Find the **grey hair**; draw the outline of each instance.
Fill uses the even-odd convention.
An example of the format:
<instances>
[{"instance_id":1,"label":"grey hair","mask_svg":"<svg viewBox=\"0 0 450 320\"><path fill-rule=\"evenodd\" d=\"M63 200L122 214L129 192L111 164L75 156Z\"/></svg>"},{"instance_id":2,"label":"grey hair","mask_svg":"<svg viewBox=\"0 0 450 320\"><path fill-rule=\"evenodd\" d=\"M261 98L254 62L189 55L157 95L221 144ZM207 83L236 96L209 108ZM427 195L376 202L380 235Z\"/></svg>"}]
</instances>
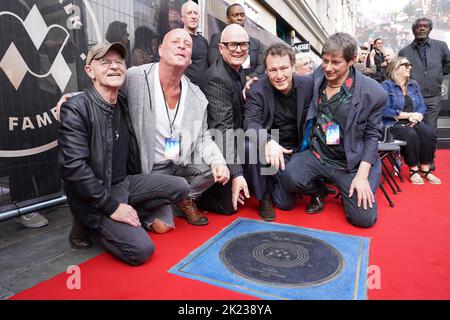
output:
<instances>
[{"instance_id":1,"label":"grey hair","mask_svg":"<svg viewBox=\"0 0 450 320\"><path fill-rule=\"evenodd\" d=\"M334 54L342 52L344 59L348 62L357 56L358 48L357 43L354 37L346 33L340 32L334 34L327 39L324 44L322 51L322 56L327 53Z\"/></svg>"},{"instance_id":2,"label":"grey hair","mask_svg":"<svg viewBox=\"0 0 450 320\"><path fill-rule=\"evenodd\" d=\"M427 22L430 26L431 29L433 29L433 24L432 20L426 17L420 17L422 18L418 18L412 25L412 30L414 30L418 24L422 21L423 21Z\"/></svg>"},{"instance_id":3,"label":"grey hair","mask_svg":"<svg viewBox=\"0 0 450 320\"><path fill-rule=\"evenodd\" d=\"M303 53L297 53L295 56L295 63L298 64L302 64L304 61L309 60L313 62L314 62L312 58L312 57L307 54Z\"/></svg>"}]
</instances>

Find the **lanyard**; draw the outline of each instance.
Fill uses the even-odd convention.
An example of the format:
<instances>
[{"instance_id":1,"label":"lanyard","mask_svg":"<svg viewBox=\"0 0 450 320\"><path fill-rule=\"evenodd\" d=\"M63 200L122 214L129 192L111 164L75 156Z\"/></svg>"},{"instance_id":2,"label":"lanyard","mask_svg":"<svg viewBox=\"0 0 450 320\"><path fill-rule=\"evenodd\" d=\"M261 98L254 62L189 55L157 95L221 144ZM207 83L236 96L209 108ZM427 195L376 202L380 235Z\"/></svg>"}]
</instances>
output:
<instances>
[{"instance_id":1,"label":"lanyard","mask_svg":"<svg viewBox=\"0 0 450 320\"><path fill-rule=\"evenodd\" d=\"M161 84L161 89L163 94L166 110L167 115L169 123L171 135L171 138L173 138L174 124L176 120L178 114L180 102L182 97L182 85L180 81L180 97L178 101L176 106L176 110L175 115L173 121L171 121L169 111L169 109L165 95L162 85Z\"/></svg>"}]
</instances>

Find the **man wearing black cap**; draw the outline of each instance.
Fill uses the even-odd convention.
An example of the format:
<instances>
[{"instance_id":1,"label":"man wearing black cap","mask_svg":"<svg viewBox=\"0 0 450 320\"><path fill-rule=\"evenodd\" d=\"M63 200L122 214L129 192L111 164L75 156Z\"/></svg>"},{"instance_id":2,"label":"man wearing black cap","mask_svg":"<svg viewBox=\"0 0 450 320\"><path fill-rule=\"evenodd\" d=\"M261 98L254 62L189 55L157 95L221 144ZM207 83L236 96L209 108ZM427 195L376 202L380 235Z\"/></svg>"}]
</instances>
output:
<instances>
[{"instance_id":1,"label":"man wearing black cap","mask_svg":"<svg viewBox=\"0 0 450 320\"><path fill-rule=\"evenodd\" d=\"M141 174L140 156L135 134L132 127L125 98L119 95L119 90L124 83L126 67L125 63L126 55L126 48L120 43L100 43L89 51L86 61L85 71L92 81L92 85L83 93L65 102L60 112L61 125L59 131L59 164L69 204L75 219L75 224L80 223L93 239L118 258L132 265L139 265L147 261L154 251L153 243L141 226L140 219L145 218L152 214L149 210L165 205L183 200L187 195L189 186L185 180L179 177ZM167 225L162 218L154 217L153 229L157 232L164 232ZM70 239L72 246L79 248L87 244L72 231Z\"/></svg>"}]
</instances>

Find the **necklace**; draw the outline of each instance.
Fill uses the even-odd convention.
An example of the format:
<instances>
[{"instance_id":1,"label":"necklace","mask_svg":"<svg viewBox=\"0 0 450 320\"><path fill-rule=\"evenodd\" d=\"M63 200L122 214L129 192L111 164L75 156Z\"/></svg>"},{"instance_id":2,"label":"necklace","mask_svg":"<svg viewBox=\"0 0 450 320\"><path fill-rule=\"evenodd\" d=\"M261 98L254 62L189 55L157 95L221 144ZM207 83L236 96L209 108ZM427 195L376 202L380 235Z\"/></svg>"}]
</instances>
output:
<instances>
[{"instance_id":1,"label":"necklace","mask_svg":"<svg viewBox=\"0 0 450 320\"><path fill-rule=\"evenodd\" d=\"M335 89L335 88L339 88L343 85L333 86L327 83L327 87Z\"/></svg>"}]
</instances>

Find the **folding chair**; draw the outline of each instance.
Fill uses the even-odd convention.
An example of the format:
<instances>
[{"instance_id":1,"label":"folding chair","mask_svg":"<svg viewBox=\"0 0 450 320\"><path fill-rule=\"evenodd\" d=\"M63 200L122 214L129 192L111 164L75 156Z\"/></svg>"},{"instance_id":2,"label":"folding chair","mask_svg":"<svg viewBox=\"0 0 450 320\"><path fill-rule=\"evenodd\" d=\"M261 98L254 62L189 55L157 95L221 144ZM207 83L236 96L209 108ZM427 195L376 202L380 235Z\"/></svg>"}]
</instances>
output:
<instances>
[{"instance_id":1,"label":"folding chair","mask_svg":"<svg viewBox=\"0 0 450 320\"><path fill-rule=\"evenodd\" d=\"M386 158L394 166L396 166L394 153L400 151L400 147L396 142L389 143L385 143L379 142L378 149L383 168L382 169L382 180L380 184L380 188L391 207L396 206L387 193L384 187L384 182L387 182L391 189L394 194L401 192L401 190L394 178L391 171L385 163ZM394 159L393 163L391 159Z\"/></svg>"}]
</instances>

